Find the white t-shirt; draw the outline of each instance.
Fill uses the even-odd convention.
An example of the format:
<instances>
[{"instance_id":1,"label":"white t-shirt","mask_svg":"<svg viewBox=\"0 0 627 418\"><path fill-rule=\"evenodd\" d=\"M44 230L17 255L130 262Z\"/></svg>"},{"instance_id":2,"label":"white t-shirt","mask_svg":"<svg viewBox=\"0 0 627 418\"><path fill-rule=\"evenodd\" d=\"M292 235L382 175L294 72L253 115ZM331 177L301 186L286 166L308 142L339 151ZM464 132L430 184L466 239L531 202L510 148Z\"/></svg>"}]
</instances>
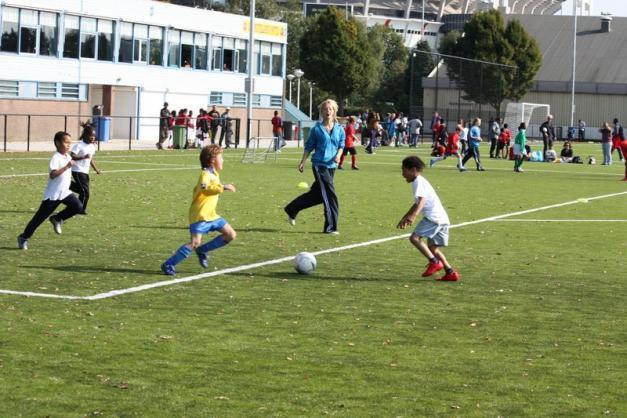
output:
<instances>
[{"instance_id":1,"label":"white t-shirt","mask_svg":"<svg viewBox=\"0 0 627 418\"><path fill-rule=\"evenodd\" d=\"M425 178L420 175L412 182L412 189L415 201L415 203L418 203L421 197L425 199L425 203L422 209L422 216L439 225L450 224L450 221L446 212L440 200L432 186Z\"/></svg>"},{"instance_id":2,"label":"white t-shirt","mask_svg":"<svg viewBox=\"0 0 627 418\"><path fill-rule=\"evenodd\" d=\"M459 139L462 141L467 141L468 139L468 128L466 127L464 127L460 133L459 135Z\"/></svg>"},{"instance_id":3,"label":"white t-shirt","mask_svg":"<svg viewBox=\"0 0 627 418\"><path fill-rule=\"evenodd\" d=\"M69 188L71 183L71 170L66 170L60 175L54 178L55 179L48 177L48 183L44 193L44 197L43 200L62 200L70 194L71 192ZM49 164L49 173L55 170L57 170L67 165L71 158L70 154L66 155L56 152L52 157Z\"/></svg>"},{"instance_id":4,"label":"white t-shirt","mask_svg":"<svg viewBox=\"0 0 627 418\"><path fill-rule=\"evenodd\" d=\"M73 166L71 171L75 172L79 172L89 174L91 160L96 152L96 148L94 144L88 144L83 141L81 141L74 144L71 149L71 153L75 154L78 158L88 154L90 155L90 158L78 160L75 161L75 165Z\"/></svg>"}]
</instances>

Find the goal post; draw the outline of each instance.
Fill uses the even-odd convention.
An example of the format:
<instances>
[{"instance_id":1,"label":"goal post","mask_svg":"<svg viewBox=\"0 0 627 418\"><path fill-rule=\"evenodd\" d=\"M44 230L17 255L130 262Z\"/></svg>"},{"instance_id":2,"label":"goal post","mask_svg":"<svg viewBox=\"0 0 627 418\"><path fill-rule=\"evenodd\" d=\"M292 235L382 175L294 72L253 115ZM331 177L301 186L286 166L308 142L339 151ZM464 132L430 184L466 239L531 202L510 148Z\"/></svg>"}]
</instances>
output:
<instances>
[{"instance_id":1,"label":"goal post","mask_svg":"<svg viewBox=\"0 0 627 418\"><path fill-rule=\"evenodd\" d=\"M509 102L506 107L505 114L503 119L510 124L511 127L515 129L521 122L525 122L526 126L542 124L550 113L550 105L548 104L520 102L521 103L513 102Z\"/></svg>"}]
</instances>

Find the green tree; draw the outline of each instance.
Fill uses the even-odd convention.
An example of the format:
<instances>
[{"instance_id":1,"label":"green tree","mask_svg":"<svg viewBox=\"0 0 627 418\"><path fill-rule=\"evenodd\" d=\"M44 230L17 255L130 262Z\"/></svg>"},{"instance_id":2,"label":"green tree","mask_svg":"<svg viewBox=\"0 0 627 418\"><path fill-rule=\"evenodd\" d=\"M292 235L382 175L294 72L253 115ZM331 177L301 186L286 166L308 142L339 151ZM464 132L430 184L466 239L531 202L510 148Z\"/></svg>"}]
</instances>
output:
<instances>
[{"instance_id":1,"label":"green tree","mask_svg":"<svg viewBox=\"0 0 627 418\"><path fill-rule=\"evenodd\" d=\"M468 58L486 62L461 61L455 58L445 57L446 69L450 78L456 82L465 93L464 99L492 106L499 115L501 103L507 98L519 99L529 90L542 62L542 57L536 41L526 33L518 21L510 21L506 27L500 13L494 9L486 12L476 14L464 27L464 36L452 34L442 40L440 51L444 54ZM495 63L503 65L491 65L487 63Z\"/></svg>"},{"instance_id":2,"label":"green tree","mask_svg":"<svg viewBox=\"0 0 627 418\"><path fill-rule=\"evenodd\" d=\"M332 7L316 15L307 30L303 35L300 42L300 64L309 80L315 80L319 87L334 94L340 107L340 114L343 114L344 101L352 92L364 89L368 86L371 76L370 64L373 56L364 27L358 22L352 18L347 19L336 8Z\"/></svg>"},{"instance_id":3,"label":"green tree","mask_svg":"<svg viewBox=\"0 0 627 418\"><path fill-rule=\"evenodd\" d=\"M255 17L273 20L278 20L281 15L281 10L275 0L256 0L255 5ZM250 0L229 0L226 6L225 11L229 13L248 15L250 14Z\"/></svg>"}]
</instances>

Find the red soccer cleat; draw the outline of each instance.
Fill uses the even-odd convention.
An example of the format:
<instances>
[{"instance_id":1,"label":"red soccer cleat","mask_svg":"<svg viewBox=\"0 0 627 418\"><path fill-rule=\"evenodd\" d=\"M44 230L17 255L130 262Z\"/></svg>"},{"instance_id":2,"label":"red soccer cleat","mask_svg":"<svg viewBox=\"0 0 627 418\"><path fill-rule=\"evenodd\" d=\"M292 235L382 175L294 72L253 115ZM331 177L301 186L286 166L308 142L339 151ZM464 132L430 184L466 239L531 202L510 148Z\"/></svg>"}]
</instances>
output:
<instances>
[{"instance_id":1,"label":"red soccer cleat","mask_svg":"<svg viewBox=\"0 0 627 418\"><path fill-rule=\"evenodd\" d=\"M426 277L430 276L444 268L443 264L439 261L435 262L436 263L429 262L425 271L423 272L422 277Z\"/></svg>"},{"instance_id":2,"label":"red soccer cleat","mask_svg":"<svg viewBox=\"0 0 627 418\"><path fill-rule=\"evenodd\" d=\"M453 270L451 273L448 273L438 279L435 280L439 281L456 281L460 280L461 277L458 271Z\"/></svg>"}]
</instances>

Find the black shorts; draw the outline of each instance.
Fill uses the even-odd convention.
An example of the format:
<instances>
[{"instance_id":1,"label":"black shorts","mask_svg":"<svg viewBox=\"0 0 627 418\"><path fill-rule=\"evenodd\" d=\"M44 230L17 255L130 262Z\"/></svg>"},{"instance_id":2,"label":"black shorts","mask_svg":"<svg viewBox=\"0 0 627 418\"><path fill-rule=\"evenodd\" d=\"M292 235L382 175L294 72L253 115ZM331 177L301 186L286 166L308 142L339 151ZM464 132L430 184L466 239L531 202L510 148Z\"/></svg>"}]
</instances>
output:
<instances>
[{"instance_id":1,"label":"black shorts","mask_svg":"<svg viewBox=\"0 0 627 418\"><path fill-rule=\"evenodd\" d=\"M357 153L355 147L345 147L343 150L343 154L344 156L350 153L352 155L356 155Z\"/></svg>"}]
</instances>

